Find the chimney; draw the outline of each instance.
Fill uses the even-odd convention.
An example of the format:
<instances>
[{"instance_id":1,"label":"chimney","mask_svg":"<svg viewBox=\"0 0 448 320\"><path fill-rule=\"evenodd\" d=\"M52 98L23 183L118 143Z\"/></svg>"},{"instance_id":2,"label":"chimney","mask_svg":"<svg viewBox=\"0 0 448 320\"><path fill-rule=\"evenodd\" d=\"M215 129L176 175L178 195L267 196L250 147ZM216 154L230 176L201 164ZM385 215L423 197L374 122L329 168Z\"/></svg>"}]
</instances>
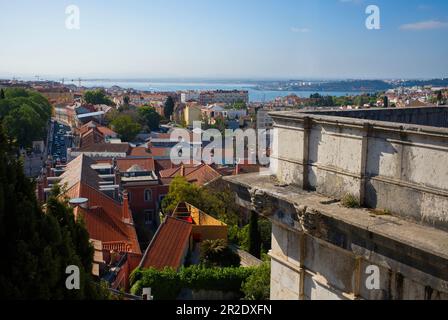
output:
<instances>
[{"instance_id":1,"label":"chimney","mask_svg":"<svg viewBox=\"0 0 448 320\"><path fill-rule=\"evenodd\" d=\"M131 223L131 219L130 215L129 204L128 194L127 190L124 190L122 194L123 201L122 206L122 220L126 223Z\"/></svg>"},{"instance_id":2,"label":"chimney","mask_svg":"<svg viewBox=\"0 0 448 320\"><path fill-rule=\"evenodd\" d=\"M119 168L115 160L115 162L112 169L113 171L114 176L115 174L114 183L116 185L120 185L121 183L121 174L119 170Z\"/></svg>"},{"instance_id":3,"label":"chimney","mask_svg":"<svg viewBox=\"0 0 448 320\"><path fill-rule=\"evenodd\" d=\"M185 175L185 168L183 162L181 165L180 172L180 174L183 178Z\"/></svg>"},{"instance_id":4,"label":"chimney","mask_svg":"<svg viewBox=\"0 0 448 320\"><path fill-rule=\"evenodd\" d=\"M52 168L50 160L47 160L46 163L46 175L47 177L51 177L51 166Z\"/></svg>"},{"instance_id":5,"label":"chimney","mask_svg":"<svg viewBox=\"0 0 448 320\"><path fill-rule=\"evenodd\" d=\"M37 192L37 197L39 202L42 203L45 201L44 187L45 179L46 178L42 177L38 179Z\"/></svg>"}]
</instances>

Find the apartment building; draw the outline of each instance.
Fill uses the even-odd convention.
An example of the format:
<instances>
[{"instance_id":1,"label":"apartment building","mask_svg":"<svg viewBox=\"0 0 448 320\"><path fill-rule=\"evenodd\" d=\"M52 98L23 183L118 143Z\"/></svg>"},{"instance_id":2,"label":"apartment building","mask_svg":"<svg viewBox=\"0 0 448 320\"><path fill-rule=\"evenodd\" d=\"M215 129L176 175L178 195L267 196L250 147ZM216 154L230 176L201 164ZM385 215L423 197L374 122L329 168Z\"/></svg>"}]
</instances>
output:
<instances>
[{"instance_id":1,"label":"apartment building","mask_svg":"<svg viewBox=\"0 0 448 320\"><path fill-rule=\"evenodd\" d=\"M249 103L249 95L248 91L242 90L234 90L230 91L222 90L217 90L215 91L204 91L200 93L199 97L199 101L201 105L207 105L217 103L231 104L240 102Z\"/></svg>"}]
</instances>

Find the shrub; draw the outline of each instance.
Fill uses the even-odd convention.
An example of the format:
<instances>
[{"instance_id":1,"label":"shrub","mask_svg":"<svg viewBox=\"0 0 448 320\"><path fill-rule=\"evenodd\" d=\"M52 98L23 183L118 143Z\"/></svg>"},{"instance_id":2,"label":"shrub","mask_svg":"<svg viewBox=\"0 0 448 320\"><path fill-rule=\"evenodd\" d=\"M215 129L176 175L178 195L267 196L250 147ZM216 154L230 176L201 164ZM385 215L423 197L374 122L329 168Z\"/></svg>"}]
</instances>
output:
<instances>
[{"instance_id":1,"label":"shrub","mask_svg":"<svg viewBox=\"0 0 448 320\"><path fill-rule=\"evenodd\" d=\"M133 280L138 279L133 285L131 289L131 293L137 295L141 295L143 287L151 287L155 300L173 300L177 298L182 288L188 288L194 290L218 290L228 292L241 292L241 288L244 281L248 279L256 270L256 268L208 268L198 265L183 268L178 272L172 269L159 270L151 268L133 273Z\"/></svg>"},{"instance_id":2,"label":"shrub","mask_svg":"<svg viewBox=\"0 0 448 320\"><path fill-rule=\"evenodd\" d=\"M222 239L216 240L207 240L201 243L201 255L200 260L202 264L208 267L238 267L240 264L240 257L228 247L227 243Z\"/></svg>"},{"instance_id":3,"label":"shrub","mask_svg":"<svg viewBox=\"0 0 448 320\"><path fill-rule=\"evenodd\" d=\"M358 199L354 195L350 194L346 194L341 200L341 203L344 207L349 208L358 208L360 207L360 203Z\"/></svg>"},{"instance_id":4,"label":"shrub","mask_svg":"<svg viewBox=\"0 0 448 320\"><path fill-rule=\"evenodd\" d=\"M148 287L152 288L152 291L156 300L172 300L176 299L182 289L182 285L179 280L179 274L173 269L167 268L163 270L159 270L152 268L145 270L141 272L141 279L134 283L131 289L131 293L137 295L141 295L143 288ZM136 275L134 274L134 280Z\"/></svg>"},{"instance_id":5,"label":"shrub","mask_svg":"<svg viewBox=\"0 0 448 320\"><path fill-rule=\"evenodd\" d=\"M252 273L242 285L242 290L245 295L245 299L250 300L269 300L270 294L270 262L265 262Z\"/></svg>"}]
</instances>

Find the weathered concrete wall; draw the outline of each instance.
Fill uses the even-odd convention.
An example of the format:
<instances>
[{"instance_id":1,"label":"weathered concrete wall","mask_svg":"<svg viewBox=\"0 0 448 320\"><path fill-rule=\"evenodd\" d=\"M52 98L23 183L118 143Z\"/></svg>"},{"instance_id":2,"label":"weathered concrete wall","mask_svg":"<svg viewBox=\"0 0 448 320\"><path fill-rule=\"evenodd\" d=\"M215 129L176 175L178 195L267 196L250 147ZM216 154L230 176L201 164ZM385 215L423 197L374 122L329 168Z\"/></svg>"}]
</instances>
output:
<instances>
[{"instance_id":1,"label":"weathered concrete wall","mask_svg":"<svg viewBox=\"0 0 448 320\"><path fill-rule=\"evenodd\" d=\"M413 219L436 227L448 229L448 133L448 129L346 118L348 112L343 112L344 116L329 116L318 113L277 112L271 114L275 122L274 145L272 152L271 169L282 183L291 184L339 199L348 193L356 196L364 206L387 210L394 214ZM399 118L399 111L412 115L409 119L417 121L418 115L423 114L420 122L432 122L432 114L444 114L448 108L428 108L427 112L416 108L410 109L396 109L378 111L378 116L373 109L364 111L371 116L375 115L379 118L389 115L391 119Z\"/></svg>"},{"instance_id":2,"label":"weathered concrete wall","mask_svg":"<svg viewBox=\"0 0 448 320\"><path fill-rule=\"evenodd\" d=\"M277 300L328 299L334 300L373 299L383 299L448 300L448 236L447 232L388 215L376 215L367 209L348 209L317 193L300 190L294 185L284 186L277 183L275 179L254 174L225 178L230 184L236 195L236 201L239 205L264 215L272 222L271 277L271 299ZM371 287L372 266L377 270L378 287Z\"/></svg>"},{"instance_id":3,"label":"weathered concrete wall","mask_svg":"<svg viewBox=\"0 0 448 320\"><path fill-rule=\"evenodd\" d=\"M352 252L346 251L311 236L289 230L278 225L273 231L273 245L271 253L271 300L351 300L355 299L384 300L392 299L399 300L448 300L448 291L440 291L433 289L417 271L410 271L404 275L400 272L400 268L389 267L385 264L381 265L376 260L358 256ZM367 286L370 273L367 272L369 266L377 266L379 270L379 289L371 289ZM302 260L292 261L291 255L300 256ZM289 255L284 255L285 250Z\"/></svg>"},{"instance_id":4,"label":"weathered concrete wall","mask_svg":"<svg viewBox=\"0 0 448 320\"><path fill-rule=\"evenodd\" d=\"M308 113L323 115L343 117L380 121L410 124L439 127L448 128L448 107L413 107L409 108L399 108L377 109L348 110L340 111L314 111Z\"/></svg>"}]
</instances>

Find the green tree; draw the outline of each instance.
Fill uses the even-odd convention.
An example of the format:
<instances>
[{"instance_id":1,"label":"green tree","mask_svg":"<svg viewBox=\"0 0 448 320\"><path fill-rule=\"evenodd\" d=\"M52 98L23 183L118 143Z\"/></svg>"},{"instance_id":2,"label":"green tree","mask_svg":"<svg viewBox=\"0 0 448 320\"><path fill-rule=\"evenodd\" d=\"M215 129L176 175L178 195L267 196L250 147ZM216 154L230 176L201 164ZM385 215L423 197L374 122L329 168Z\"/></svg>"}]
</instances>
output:
<instances>
[{"instance_id":1,"label":"green tree","mask_svg":"<svg viewBox=\"0 0 448 320\"><path fill-rule=\"evenodd\" d=\"M130 102L130 97L128 96L124 96L123 101L124 105L129 106Z\"/></svg>"},{"instance_id":2,"label":"green tree","mask_svg":"<svg viewBox=\"0 0 448 320\"><path fill-rule=\"evenodd\" d=\"M167 100L165 101L164 108L164 117L169 120L172 115L173 114L175 105L174 100L171 96L168 96Z\"/></svg>"},{"instance_id":3,"label":"green tree","mask_svg":"<svg viewBox=\"0 0 448 320\"><path fill-rule=\"evenodd\" d=\"M20 147L31 147L33 140L37 137L41 137L45 128L45 124L40 118L38 114L31 106L25 104L18 108L13 110L4 118L3 122L7 135L12 139L17 139L17 142Z\"/></svg>"},{"instance_id":4,"label":"green tree","mask_svg":"<svg viewBox=\"0 0 448 320\"><path fill-rule=\"evenodd\" d=\"M0 89L0 99L5 99L5 93L3 89L4 88Z\"/></svg>"},{"instance_id":5,"label":"green tree","mask_svg":"<svg viewBox=\"0 0 448 320\"><path fill-rule=\"evenodd\" d=\"M184 177L179 176L174 178L170 184L169 188L169 192L164 198L162 202L162 207L163 211L167 214L172 213L180 202L187 202L201 209L200 206L203 204L202 193L199 187L195 185L188 182Z\"/></svg>"},{"instance_id":6,"label":"green tree","mask_svg":"<svg viewBox=\"0 0 448 320\"><path fill-rule=\"evenodd\" d=\"M0 240L3 245L2 258L0 262L0 299L87 299L104 298L108 295L102 295L101 291L93 282L90 275L93 256L92 250L88 241L88 235L82 223L75 221L72 211L65 202L57 197L57 191L52 194L47 204L45 214L42 210L35 197L35 184L25 177L22 163L15 156L16 151L7 141L0 125ZM65 285L66 275L65 270L68 265L75 265L79 267L81 286L80 290L67 290Z\"/></svg>"},{"instance_id":7,"label":"green tree","mask_svg":"<svg viewBox=\"0 0 448 320\"><path fill-rule=\"evenodd\" d=\"M156 131L159 129L161 117L153 107L149 106L145 106L138 109L138 113L139 121L143 128L145 128L148 132L152 131Z\"/></svg>"},{"instance_id":8,"label":"green tree","mask_svg":"<svg viewBox=\"0 0 448 320\"><path fill-rule=\"evenodd\" d=\"M239 210L234 201L234 196L228 188L219 189L209 188L202 188L194 184L188 182L184 177L179 176L174 178L169 187L169 192L162 202L162 209L165 214L172 213L180 202L187 202L208 214L230 225L238 223L238 214Z\"/></svg>"},{"instance_id":9,"label":"green tree","mask_svg":"<svg viewBox=\"0 0 448 320\"><path fill-rule=\"evenodd\" d=\"M4 89L4 99L0 99L0 120L10 141L14 141L19 147L31 147L31 141L44 139L46 134L46 126L51 116L52 108L47 99L39 93L23 89L15 89Z\"/></svg>"},{"instance_id":10,"label":"green tree","mask_svg":"<svg viewBox=\"0 0 448 320\"><path fill-rule=\"evenodd\" d=\"M267 219L263 217L261 217L258 221L259 232L260 236L261 248L261 252L264 254L268 253L271 248L272 234L272 226L271 222Z\"/></svg>"},{"instance_id":11,"label":"green tree","mask_svg":"<svg viewBox=\"0 0 448 320\"><path fill-rule=\"evenodd\" d=\"M250 216L249 229L249 253L258 258L262 257L261 256L261 244L260 233L258 225L258 213L254 211L252 211Z\"/></svg>"},{"instance_id":12,"label":"green tree","mask_svg":"<svg viewBox=\"0 0 448 320\"><path fill-rule=\"evenodd\" d=\"M100 104L104 104L109 106L113 106L114 104L109 98L106 94L104 90L100 89L97 90L89 91L84 92L84 99L86 103L96 105Z\"/></svg>"},{"instance_id":13,"label":"green tree","mask_svg":"<svg viewBox=\"0 0 448 320\"><path fill-rule=\"evenodd\" d=\"M133 120L131 116L129 115L119 115L113 120L111 124L114 131L117 132L121 139L125 141L130 142L135 138L140 131L141 130L141 126Z\"/></svg>"},{"instance_id":14,"label":"green tree","mask_svg":"<svg viewBox=\"0 0 448 320\"><path fill-rule=\"evenodd\" d=\"M242 291L244 292L246 300L269 300L270 296L270 262L265 262L252 273L242 285Z\"/></svg>"},{"instance_id":15,"label":"green tree","mask_svg":"<svg viewBox=\"0 0 448 320\"><path fill-rule=\"evenodd\" d=\"M203 265L207 267L236 267L240 266L240 257L234 252L233 252L224 239L218 239L216 240L206 240L201 243L200 256L200 260Z\"/></svg>"},{"instance_id":16,"label":"green tree","mask_svg":"<svg viewBox=\"0 0 448 320\"><path fill-rule=\"evenodd\" d=\"M438 105L442 105L443 103L443 96L442 91L439 90L437 94L437 103Z\"/></svg>"},{"instance_id":17,"label":"green tree","mask_svg":"<svg viewBox=\"0 0 448 320\"><path fill-rule=\"evenodd\" d=\"M383 104L385 108L389 108L389 98L387 96L383 96Z\"/></svg>"}]
</instances>

